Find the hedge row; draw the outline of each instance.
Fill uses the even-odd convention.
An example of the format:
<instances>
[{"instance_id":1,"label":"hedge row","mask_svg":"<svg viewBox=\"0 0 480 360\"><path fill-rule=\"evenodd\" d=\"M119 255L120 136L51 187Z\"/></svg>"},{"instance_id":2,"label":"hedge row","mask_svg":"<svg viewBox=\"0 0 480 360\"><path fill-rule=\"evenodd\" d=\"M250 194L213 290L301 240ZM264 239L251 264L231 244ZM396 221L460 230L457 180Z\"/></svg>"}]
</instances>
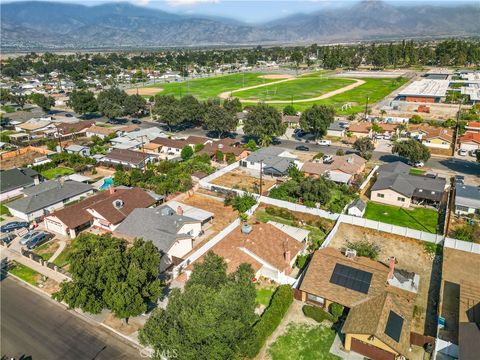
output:
<instances>
[{"instance_id":1,"label":"hedge row","mask_svg":"<svg viewBox=\"0 0 480 360\"><path fill-rule=\"evenodd\" d=\"M321 308L317 306L305 305L301 308L305 316L309 317L320 323L325 320L334 321L334 317L332 315Z\"/></svg>"},{"instance_id":2,"label":"hedge row","mask_svg":"<svg viewBox=\"0 0 480 360\"><path fill-rule=\"evenodd\" d=\"M288 285L280 285L273 295L269 307L264 312L261 318L253 327L254 337L252 341L246 346L245 352L248 357L253 358L258 354L268 338L274 331L277 328L293 301L293 289Z\"/></svg>"}]
</instances>

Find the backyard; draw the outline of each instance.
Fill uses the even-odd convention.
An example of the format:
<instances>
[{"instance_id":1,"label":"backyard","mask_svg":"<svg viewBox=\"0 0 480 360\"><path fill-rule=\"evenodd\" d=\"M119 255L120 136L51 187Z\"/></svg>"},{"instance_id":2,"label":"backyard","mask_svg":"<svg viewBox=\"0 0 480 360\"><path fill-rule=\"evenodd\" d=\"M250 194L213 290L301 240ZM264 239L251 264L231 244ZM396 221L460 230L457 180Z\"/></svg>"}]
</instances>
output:
<instances>
[{"instance_id":1,"label":"backyard","mask_svg":"<svg viewBox=\"0 0 480 360\"><path fill-rule=\"evenodd\" d=\"M260 286L262 285L256 287L256 304L262 305L266 307L270 304L270 301L276 288L273 286Z\"/></svg>"},{"instance_id":2,"label":"backyard","mask_svg":"<svg viewBox=\"0 0 480 360\"><path fill-rule=\"evenodd\" d=\"M439 215L437 211L431 209L421 208L416 208L406 209L398 207L380 204L372 202L368 202L364 217L369 219L391 224L428 232L433 233L437 233L437 227Z\"/></svg>"},{"instance_id":3,"label":"backyard","mask_svg":"<svg viewBox=\"0 0 480 360\"><path fill-rule=\"evenodd\" d=\"M239 189L244 190L251 192L258 193L259 191L260 179L249 175L244 172L240 170L234 170L223 175L211 181L211 183L229 188ZM264 194L268 194L268 190L275 184L275 181L266 179L262 179L262 191Z\"/></svg>"},{"instance_id":4,"label":"backyard","mask_svg":"<svg viewBox=\"0 0 480 360\"><path fill-rule=\"evenodd\" d=\"M55 178L64 176L74 174L74 170L70 168L64 167L55 167L57 168L53 168L45 170L41 172L41 175L48 180L55 179Z\"/></svg>"},{"instance_id":5,"label":"backyard","mask_svg":"<svg viewBox=\"0 0 480 360\"><path fill-rule=\"evenodd\" d=\"M293 359L314 360L332 360L340 358L330 353L329 351L336 334L335 331L322 325L293 324L289 324L286 332L279 337L270 347L268 351L272 360L289 360Z\"/></svg>"}]
</instances>

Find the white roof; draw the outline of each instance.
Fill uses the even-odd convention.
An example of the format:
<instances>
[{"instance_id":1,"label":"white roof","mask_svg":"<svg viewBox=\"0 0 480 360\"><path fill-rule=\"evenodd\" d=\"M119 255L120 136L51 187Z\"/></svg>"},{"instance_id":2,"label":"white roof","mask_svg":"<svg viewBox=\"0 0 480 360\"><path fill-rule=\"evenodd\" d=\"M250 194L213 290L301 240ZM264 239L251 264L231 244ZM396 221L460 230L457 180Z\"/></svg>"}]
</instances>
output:
<instances>
[{"instance_id":1,"label":"white roof","mask_svg":"<svg viewBox=\"0 0 480 360\"><path fill-rule=\"evenodd\" d=\"M209 219L214 217L214 213L198 208L191 206L173 200L168 202L164 205L166 205L170 207L176 212L179 206L183 209L183 214L187 217L189 217L202 222L209 220Z\"/></svg>"},{"instance_id":2,"label":"white roof","mask_svg":"<svg viewBox=\"0 0 480 360\"><path fill-rule=\"evenodd\" d=\"M324 176L333 181L339 183L348 183L352 177L352 175L346 173L334 171L328 171L324 173Z\"/></svg>"},{"instance_id":3,"label":"white roof","mask_svg":"<svg viewBox=\"0 0 480 360\"><path fill-rule=\"evenodd\" d=\"M414 96L437 97L445 97L448 89L450 81L448 80L424 79L415 81L400 91L399 96Z\"/></svg>"},{"instance_id":4,"label":"white roof","mask_svg":"<svg viewBox=\"0 0 480 360\"><path fill-rule=\"evenodd\" d=\"M479 101L480 99L480 84L470 84L469 86L465 86L461 87L461 94L465 95L469 95L471 101Z\"/></svg>"},{"instance_id":5,"label":"white roof","mask_svg":"<svg viewBox=\"0 0 480 360\"><path fill-rule=\"evenodd\" d=\"M84 182L91 181L91 178L78 174L71 174L71 175L64 176L66 180L70 180L80 182Z\"/></svg>"},{"instance_id":6,"label":"white roof","mask_svg":"<svg viewBox=\"0 0 480 360\"><path fill-rule=\"evenodd\" d=\"M76 152L77 151L81 151L88 148L88 147L81 145L74 144L67 146L65 149L67 150Z\"/></svg>"},{"instance_id":7,"label":"white roof","mask_svg":"<svg viewBox=\"0 0 480 360\"><path fill-rule=\"evenodd\" d=\"M310 232L310 231L303 229L299 228L273 221L268 221L268 225L269 224L275 227L288 235L296 240L300 242L304 241L308 236Z\"/></svg>"},{"instance_id":8,"label":"white roof","mask_svg":"<svg viewBox=\"0 0 480 360\"><path fill-rule=\"evenodd\" d=\"M132 141L126 141L113 145L113 148L120 149L131 149L140 146L140 142L134 140Z\"/></svg>"}]
</instances>

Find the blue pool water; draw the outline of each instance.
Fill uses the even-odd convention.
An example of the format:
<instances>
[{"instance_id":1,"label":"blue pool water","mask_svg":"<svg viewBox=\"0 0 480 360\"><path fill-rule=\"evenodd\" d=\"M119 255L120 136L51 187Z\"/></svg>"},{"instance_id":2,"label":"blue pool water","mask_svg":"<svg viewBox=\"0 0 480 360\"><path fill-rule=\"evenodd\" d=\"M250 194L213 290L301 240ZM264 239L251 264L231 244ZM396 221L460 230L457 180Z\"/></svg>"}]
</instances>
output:
<instances>
[{"instance_id":1,"label":"blue pool water","mask_svg":"<svg viewBox=\"0 0 480 360\"><path fill-rule=\"evenodd\" d=\"M111 178L105 178L103 183L100 187L99 189L102 190L106 190L113 185L113 179Z\"/></svg>"}]
</instances>

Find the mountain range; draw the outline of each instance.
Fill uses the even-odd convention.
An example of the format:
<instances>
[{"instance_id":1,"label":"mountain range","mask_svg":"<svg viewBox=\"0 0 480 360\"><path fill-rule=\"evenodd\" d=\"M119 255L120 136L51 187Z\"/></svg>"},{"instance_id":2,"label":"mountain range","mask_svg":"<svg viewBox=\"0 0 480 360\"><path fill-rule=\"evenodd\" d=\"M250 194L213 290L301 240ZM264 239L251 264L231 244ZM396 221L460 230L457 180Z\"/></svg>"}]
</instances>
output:
<instances>
[{"instance_id":1,"label":"mountain range","mask_svg":"<svg viewBox=\"0 0 480 360\"><path fill-rule=\"evenodd\" d=\"M366 0L347 7L293 15L266 23L253 25L234 20L196 15L181 15L125 3L111 3L95 6L37 1L1 3L1 50L104 49L136 49L181 46L238 46L243 45L353 42L365 40L387 40L468 36L478 36L480 32L480 8L479 4L448 7L431 5L395 6L379 1Z\"/></svg>"}]
</instances>

